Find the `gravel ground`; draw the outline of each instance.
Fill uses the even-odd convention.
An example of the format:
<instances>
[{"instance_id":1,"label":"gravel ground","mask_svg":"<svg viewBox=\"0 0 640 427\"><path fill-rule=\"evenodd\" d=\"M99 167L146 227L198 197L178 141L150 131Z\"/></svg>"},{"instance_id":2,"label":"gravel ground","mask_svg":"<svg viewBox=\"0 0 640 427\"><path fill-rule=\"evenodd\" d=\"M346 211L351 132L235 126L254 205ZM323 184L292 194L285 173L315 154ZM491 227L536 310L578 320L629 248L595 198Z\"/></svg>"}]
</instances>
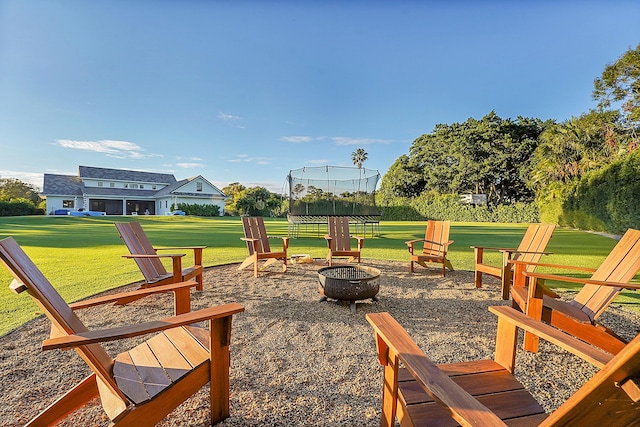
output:
<instances>
[{"instance_id":1,"label":"gravel ground","mask_svg":"<svg viewBox=\"0 0 640 427\"><path fill-rule=\"evenodd\" d=\"M333 301L319 302L317 270L322 263L293 265L284 274L276 264L254 278L250 269L237 272L237 264L206 269L205 291L193 293L193 309L236 301L247 309L234 317L232 330L231 415L221 426L314 426L379 426L382 368L377 362L373 332L365 318L366 313L388 311L402 324L431 359L438 363L492 358L495 341L496 318L486 309L490 306L510 304L500 299L498 282L491 280L481 289L474 289L472 271L454 271L441 278L436 269L420 269L414 274L409 273L408 264L364 259L363 264L381 269L379 302L368 300L357 303L357 313L352 314L347 303ZM40 317L0 338L0 426L22 425L90 372L75 351L41 351L40 344L49 334L49 321ZM539 354L518 352L516 375L548 411L553 410L594 374L594 368L566 352L543 342ZM90 329L103 328L171 315L171 296L150 297L124 307L89 308L79 313ZM209 417L208 391L205 387L166 417L161 426L207 425ZM640 332L640 316L614 304L601 318L602 322L628 339ZM62 426L101 426L109 424L98 400L67 418ZM127 340L103 345L111 355L132 347L137 341ZM134 289L129 285L119 290Z\"/></svg>"}]
</instances>

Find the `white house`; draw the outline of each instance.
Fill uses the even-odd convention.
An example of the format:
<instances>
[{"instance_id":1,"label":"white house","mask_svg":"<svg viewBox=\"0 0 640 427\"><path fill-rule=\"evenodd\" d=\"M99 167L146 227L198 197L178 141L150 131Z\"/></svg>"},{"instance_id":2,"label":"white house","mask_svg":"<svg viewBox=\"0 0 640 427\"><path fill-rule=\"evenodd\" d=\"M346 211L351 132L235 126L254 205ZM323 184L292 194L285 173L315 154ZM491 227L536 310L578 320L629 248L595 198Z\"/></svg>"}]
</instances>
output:
<instances>
[{"instance_id":1,"label":"white house","mask_svg":"<svg viewBox=\"0 0 640 427\"><path fill-rule=\"evenodd\" d=\"M207 205L217 205L220 209L220 215L224 214L224 202L228 197L218 188L200 175L179 181L171 174L167 174L83 166L79 166L79 172L77 176L51 174L44 174L43 197L46 198L47 213L53 214L57 211L74 211L78 210L104 212L108 215L124 215L139 214L164 215L172 212L172 205L180 203Z\"/></svg>"}]
</instances>

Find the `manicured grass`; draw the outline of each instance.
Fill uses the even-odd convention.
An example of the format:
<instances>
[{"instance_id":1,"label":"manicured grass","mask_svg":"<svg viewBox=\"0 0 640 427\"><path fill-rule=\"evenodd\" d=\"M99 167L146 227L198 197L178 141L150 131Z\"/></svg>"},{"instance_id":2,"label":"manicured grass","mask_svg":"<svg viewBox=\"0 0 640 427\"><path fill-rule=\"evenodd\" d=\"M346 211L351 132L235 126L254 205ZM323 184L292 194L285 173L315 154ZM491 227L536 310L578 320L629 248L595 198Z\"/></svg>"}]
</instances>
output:
<instances>
[{"instance_id":1,"label":"manicured grass","mask_svg":"<svg viewBox=\"0 0 640 427\"><path fill-rule=\"evenodd\" d=\"M209 266L242 261L247 255L246 245L240 239L243 230L238 217L208 218L171 216L107 217L0 217L0 239L12 235L66 300L72 302L103 291L141 280L142 276L133 261L122 258L127 251L112 223L119 221L139 221L155 246L207 245L204 251L204 265ZM457 270L473 270L473 252L470 245L513 247L518 245L528 224L453 223L450 237L456 242L451 246L449 257ZM556 229L547 250L554 253L543 258L544 262L592 267L598 267L616 242L609 238L576 230ZM371 231L368 227L363 252L365 263L367 258L408 261L408 253L404 241L424 237L425 223L391 221L380 223L380 237L371 238ZM0 298L3 303L0 309L0 336L40 314L39 309L27 295L14 295L8 288L11 278L4 268L0 272ZM304 253L317 258L324 258L327 251L323 236L326 230L303 226L298 237L290 242L289 254ZM287 235L287 220L266 218L265 223L269 235ZM617 301L633 307L640 307L640 300L634 293L626 292ZM500 260L499 253L491 255L487 253L484 260ZM191 254L186 251L185 264L191 262ZM271 245L279 245L279 241L273 240Z\"/></svg>"}]
</instances>

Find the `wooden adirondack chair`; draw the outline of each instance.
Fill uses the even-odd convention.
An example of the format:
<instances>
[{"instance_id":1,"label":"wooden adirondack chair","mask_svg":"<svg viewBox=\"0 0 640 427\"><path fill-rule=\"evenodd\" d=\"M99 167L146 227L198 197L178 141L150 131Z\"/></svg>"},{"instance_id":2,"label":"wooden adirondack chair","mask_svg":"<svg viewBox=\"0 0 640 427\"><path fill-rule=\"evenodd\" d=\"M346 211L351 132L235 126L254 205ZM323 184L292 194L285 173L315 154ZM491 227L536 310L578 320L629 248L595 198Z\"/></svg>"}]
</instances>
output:
<instances>
[{"instance_id":1,"label":"wooden adirondack chair","mask_svg":"<svg viewBox=\"0 0 640 427\"><path fill-rule=\"evenodd\" d=\"M437 263L442 265L442 276L445 277L446 272L445 267L452 271L454 270L452 263L446 258L448 247L455 242L449 239L450 221L442 221L428 220L424 239L411 240L406 242L410 256L410 272L414 273L414 262L426 268L428 263ZM422 252L415 248L416 243L423 243Z\"/></svg>"},{"instance_id":2,"label":"wooden adirondack chair","mask_svg":"<svg viewBox=\"0 0 640 427\"><path fill-rule=\"evenodd\" d=\"M624 348L625 342L612 331L596 321L622 289L640 289L640 286L628 283L640 269L640 231L629 229L613 249L597 270L549 264L535 264L539 266L594 272L590 279L586 279L534 272L529 269L530 264L515 261L514 284L511 292L514 306L533 318L542 320L583 340L614 354ZM570 302L550 297L542 280L552 280L585 284L580 292ZM538 339L530 334L525 334L525 349L536 352Z\"/></svg>"},{"instance_id":3,"label":"wooden adirondack chair","mask_svg":"<svg viewBox=\"0 0 640 427\"><path fill-rule=\"evenodd\" d=\"M287 272L287 252L289 241L289 237L273 236L268 236L265 227L263 217L242 217L244 236L242 240L246 242L249 253L249 255L238 268L240 271L253 263L254 269L254 276L258 278L258 264L260 260L266 260L263 266L263 269L279 260L283 261L283 272ZM269 242L271 238L282 240L282 251L272 251Z\"/></svg>"},{"instance_id":4,"label":"wooden adirondack chair","mask_svg":"<svg viewBox=\"0 0 640 427\"><path fill-rule=\"evenodd\" d=\"M203 386L210 382L211 425L229 417L229 374L230 356L229 349L232 315L245 310L240 304L233 303L182 314L160 320L103 330L88 330L75 313L75 309L116 301L120 298L138 297L154 293L183 290L189 296L189 287L197 285L193 281L150 288L89 300L76 304L68 305L11 236L0 241L0 258L14 277L11 287L17 294L26 290L52 322L51 337L43 342L43 349L75 349L93 372L29 422L28 426L52 426L99 395L112 426L150 426L155 424ZM112 359L98 343L155 333L159 333L136 347ZM208 320L209 330L191 324Z\"/></svg>"},{"instance_id":5,"label":"wooden adirondack chair","mask_svg":"<svg viewBox=\"0 0 640 427\"><path fill-rule=\"evenodd\" d=\"M510 307L503 306L489 308L498 318L495 359L435 365L415 343L399 323L387 313L366 314L367 319L375 331L379 362L384 366L381 427L393 427L396 418L401 426L449 426L458 425L491 426L623 426L639 425L640 416L640 334L615 356L587 344L542 322L532 319ZM528 331L578 356L601 369L572 396L549 415L513 375L517 344L518 328Z\"/></svg>"},{"instance_id":6,"label":"wooden adirondack chair","mask_svg":"<svg viewBox=\"0 0 640 427\"><path fill-rule=\"evenodd\" d=\"M349 230L349 217L338 217L328 216L328 233L325 237L329 250L326 258L330 267L334 257L348 257L348 263L356 259L359 264L361 260L361 251L364 239L361 237L351 236ZM357 250L351 248L351 239L357 240Z\"/></svg>"},{"instance_id":7,"label":"wooden adirondack chair","mask_svg":"<svg viewBox=\"0 0 640 427\"><path fill-rule=\"evenodd\" d=\"M203 250L206 246L175 247L157 248L153 246L141 226L139 222L114 223L130 254L123 257L134 259L145 279L146 284L142 287L155 286L189 280L195 278L198 284L197 289L202 291L203 287L202 272L203 274L202 257ZM157 254L161 250L193 250L194 258L194 266L182 269L182 259L186 254ZM168 273L162 262L161 258L172 258L172 271Z\"/></svg>"},{"instance_id":8,"label":"wooden adirondack chair","mask_svg":"<svg viewBox=\"0 0 640 427\"><path fill-rule=\"evenodd\" d=\"M537 263L540 259L542 255L546 254L545 249L552 235L555 228L555 224L530 224L521 241L517 248L500 248L476 246L471 246L474 250L475 264L475 287L479 289L482 285L482 273L501 279L502 297L505 301L509 299L509 291L512 281L512 265L508 262L511 260L517 260L526 261L532 263ZM500 266L494 266L483 263L484 250L496 250L502 252L503 256L502 262ZM531 265L530 270L536 267Z\"/></svg>"}]
</instances>

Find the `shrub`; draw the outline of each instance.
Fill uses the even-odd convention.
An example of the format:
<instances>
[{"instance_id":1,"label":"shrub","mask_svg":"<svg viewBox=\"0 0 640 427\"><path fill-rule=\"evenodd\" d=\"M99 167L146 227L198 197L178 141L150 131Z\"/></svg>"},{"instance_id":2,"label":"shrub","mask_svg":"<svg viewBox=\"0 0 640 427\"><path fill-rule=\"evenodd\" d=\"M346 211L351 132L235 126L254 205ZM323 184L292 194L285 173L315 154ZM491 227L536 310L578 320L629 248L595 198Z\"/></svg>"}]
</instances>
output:
<instances>
[{"instance_id":1,"label":"shrub","mask_svg":"<svg viewBox=\"0 0 640 427\"><path fill-rule=\"evenodd\" d=\"M440 195L433 193L424 193L414 198L396 198L390 201L386 205L381 207L382 215L381 220L422 220L426 219L447 220L463 222L503 222L507 223L538 222L539 218L537 205L533 203L524 203L520 202L508 205L500 205L493 207L486 205L470 205L461 202L459 196L451 194L445 195Z\"/></svg>"},{"instance_id":2,"label":"shrub","mask_svg":"<svg viewBox=\"0 0 640 427\"><path fill-rule=\"evenodd\" d=\"M640 150L636 150L625 158L612 163L598 170L592 171L584 175L575 186L573 191L568 191L558 220L559 224L587 230L604 231L615 233L621 233L630 228L640 228L640 164Z\"/></svg>"},{"instance_id":3,"label":"shrub","mask_svg":"<svg viewBox=\"0 0 640 427\"><path fill-rule=\"evenodd\" d=\"M44 215L44 210L37 208L31 200L17 198L19 199L13 199L10 201L0 201L0 216L15 216L38 215Z\"/></svg>"},{"instance_id":4,"label":"shrub","mask_svg":"<svg viewBox=\"0 0 640 427\"><path fill-rule=\"evenodd\" d=\"M220 216L220 207L217 205L206 205L196 204L178 203L178 210L182 210L188 215L207 217L213 217Z\"/></svg>"}]
</instances>

